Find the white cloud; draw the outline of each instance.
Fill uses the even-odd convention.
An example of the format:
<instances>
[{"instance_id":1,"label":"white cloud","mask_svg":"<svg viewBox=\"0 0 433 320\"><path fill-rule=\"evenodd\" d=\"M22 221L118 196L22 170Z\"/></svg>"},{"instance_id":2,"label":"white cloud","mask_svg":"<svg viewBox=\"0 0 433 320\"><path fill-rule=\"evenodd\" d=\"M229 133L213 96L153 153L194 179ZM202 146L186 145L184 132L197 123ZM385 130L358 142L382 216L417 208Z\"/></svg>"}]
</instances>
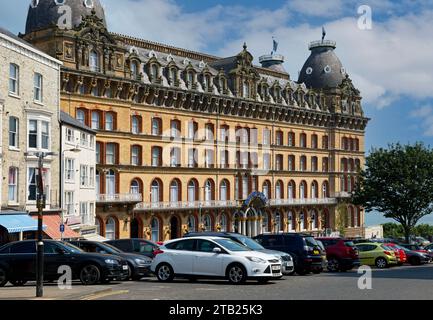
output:
<instances>
[{"instance_id":1,"label":"white cloud","mask_svg":"<svg viewBox=\"0 0 433 320\"><path fill-rule=\"evenodd\" d=\"M337 16L341 14L343 10L343 1L341 0L294 0L289 2L290 9L305 15L320 17L333 17Z\"/></svg>"},{"instance_id":2,"label":"white cloud","mask_svg":"<svg viewBox=\"0 0 433 320\"><path fill-rule=\"evenodd\" d=\"M428 106L423 106L416 109L411 112L411 117L420 119L421 123L421 127L422 127L424 131L424 135L429 137L433 137L433 106L427 105Z\"/></svg>"}]
</instances>

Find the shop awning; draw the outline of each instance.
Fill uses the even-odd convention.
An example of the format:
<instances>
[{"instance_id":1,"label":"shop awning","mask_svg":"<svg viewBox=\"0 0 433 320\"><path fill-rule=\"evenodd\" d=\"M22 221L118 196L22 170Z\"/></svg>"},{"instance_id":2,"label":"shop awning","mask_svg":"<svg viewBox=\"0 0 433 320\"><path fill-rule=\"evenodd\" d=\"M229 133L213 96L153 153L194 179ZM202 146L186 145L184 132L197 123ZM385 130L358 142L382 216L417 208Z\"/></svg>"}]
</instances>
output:
<instances>
[{"instance_id":1,"label":"shop awning","mask_svg":"<svg viewBox=\"0 0 433 320\"><path fill-rule=\"evenodd\" d=\"M5 213L0 213L0 225L7 229L9 233L17 233L29 231L37 231L38 227L38 222L34 219L28 215L24 213L9 214L9 213L3 214ZM46 225L43 225L43 228L46 229Z\"/></svg>"},{"instance_id":2,"label":"shop awning","mask_svg":"<svg viewBox=\"0 0 433 320\"><path fill-rule=\"evenodd\" d=\"M44 215L43 220L43 222L47 227L44 231L47 236L54 240L60 240L62 237L60 230L61 221L61 217L59 215L55 214L50 214L52 215ZM63 239L80 238L80 235L72 230L68 225L63 226L65 227L63 235ZM37 216L32 218L37 219Z\"/></svg>"},{"instance_id":3,"label":"shop awning","mask_svg":"<svg viewBox=\"0 0 433 320\"><path fill-rule=\"evenodd\" d=\"M92 241L103 242L108 241L108 239L101 236L97 234L86 234L81 236L86 240Z\"/></svg>"}]
</instances>

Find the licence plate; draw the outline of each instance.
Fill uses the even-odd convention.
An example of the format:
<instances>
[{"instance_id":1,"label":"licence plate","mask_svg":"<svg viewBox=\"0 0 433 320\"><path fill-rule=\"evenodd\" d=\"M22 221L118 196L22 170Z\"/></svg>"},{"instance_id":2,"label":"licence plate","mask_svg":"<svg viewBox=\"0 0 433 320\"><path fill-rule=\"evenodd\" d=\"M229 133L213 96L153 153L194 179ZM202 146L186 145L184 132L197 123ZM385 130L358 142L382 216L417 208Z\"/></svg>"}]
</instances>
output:
<instances>
[{"instance_id":1,"label":"licence plate","mask_svg":"<svg viewBox=\"0 0 433 320\"><path fill-rule=\"evenodd\" d=\"M314 249L313 254L318 255L320 254L320 251L316 250L315 251Z\"/></svg>"},{"instance_id":2,"label":"licence plate","mask_svg":"<svg viewBox=\"0 0 433 320\"><path fill-rule=\"evenodd\" d=\"M281 269L281 267L279 266L272 266L272 271L278 271L278 273Z\"/></svg>"},{"instance_id":3,"label":"licence plate","mask_svg":"<svg viewBox=\"0 0 433 320\"><path fill-rule=\"evenodd\" d=\"M127 265L123 265L122 268L124 270L128 270L128 266Z\"/></svg>"}]
</instances>

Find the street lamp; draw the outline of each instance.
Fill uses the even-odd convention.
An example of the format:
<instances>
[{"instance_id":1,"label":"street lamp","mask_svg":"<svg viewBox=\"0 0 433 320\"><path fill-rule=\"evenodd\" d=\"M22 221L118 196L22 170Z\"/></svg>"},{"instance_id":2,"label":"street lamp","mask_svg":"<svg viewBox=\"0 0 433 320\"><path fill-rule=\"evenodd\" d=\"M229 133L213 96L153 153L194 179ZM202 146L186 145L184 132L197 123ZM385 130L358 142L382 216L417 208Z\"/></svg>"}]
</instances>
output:
<instances>
[{"instance_id":1,"label":"street lamp","mask_svg":"<svg viewBox=\"0 0 433 320\"><path fill-rule=\"evenodd\" d=\"M43 210L46 205L46 199L44 194L43 177L43 158L50 156L54 156L57 154L53 152L26 152L24 156L34 156L38 158L38 162L37 197L38 221L37 241L36 274L36 297L43 297L43 277L44 255L44 246L42 234L43 224Z\"/></svg>"},{"instance_id":2,"label":"street lamp","mask_svg":"<svg viewBox=\"0 0 433 320\"><path fill-rule=\"evenodd\" d=\"M76 146L76 147L71 149L65 150L62 151L61 156L61 178L62 176L60 189L61 191L61 223L63 227L64 223L64 215L65 195L64 187L65 183L65 170L66 166L65 161L65 153L68 152L72 152L76 154L80 153L82 150L78 148L78 146ZM64 229L62 227L61 231L61 240L63 240Z\"/></svg>"}]
</instances>

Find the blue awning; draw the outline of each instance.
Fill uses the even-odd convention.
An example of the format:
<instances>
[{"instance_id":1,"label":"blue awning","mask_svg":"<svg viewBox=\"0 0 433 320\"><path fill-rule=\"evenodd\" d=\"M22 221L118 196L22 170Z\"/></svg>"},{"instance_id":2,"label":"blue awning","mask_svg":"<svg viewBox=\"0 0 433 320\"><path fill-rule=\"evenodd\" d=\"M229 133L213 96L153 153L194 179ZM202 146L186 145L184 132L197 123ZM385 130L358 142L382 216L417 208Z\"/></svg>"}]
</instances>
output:
<instances>
[{"instance_id":1,"label":"blue awning","mask_svg":"<svg viewBox=\"0 0 433 320\"><path fill-rule=\"evenodd\" d=\"M16 233L30 231L37 231L38 227L38 221L32 218L26 214L0 214L0 225L7 229L9 233ZM47 228L43 225L43 229Z\"/></svg>"}]
</instances>

